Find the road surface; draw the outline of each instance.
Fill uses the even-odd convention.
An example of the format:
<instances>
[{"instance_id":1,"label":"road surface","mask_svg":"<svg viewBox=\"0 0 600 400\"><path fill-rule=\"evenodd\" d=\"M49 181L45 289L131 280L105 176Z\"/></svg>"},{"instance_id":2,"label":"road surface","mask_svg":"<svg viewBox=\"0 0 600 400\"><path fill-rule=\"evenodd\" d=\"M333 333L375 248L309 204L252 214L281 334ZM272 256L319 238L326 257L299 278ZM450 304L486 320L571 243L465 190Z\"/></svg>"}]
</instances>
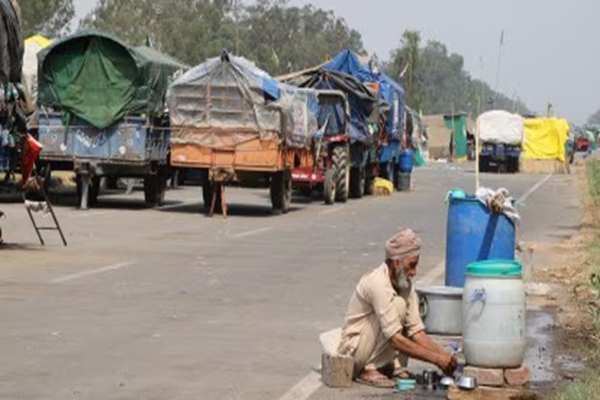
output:
<instances>
[{"instance_id":1,"label":"road surface","mask_svg":"<svg viewBox=\"0 0 600 400\"><path fill-rule=\"evenodd\" d=\"M352 290L361 275L382 263L384 241L402 227L411 227L423 237L424 249L418 276L432 282L442 282L446 216L445 195L452 188L475 189L471 163L460 167L440 165L415 171L415 191L384 198L367 198L328 208L319 201L298 200L289 216L270 216L268 191L231 189L227 193L231 217L209 219L201 215L200 188L191 187L167 193L168 205L160 211L144 209L141 194L102 196L98 208L88 212L75 210L75 198L63 199L56 209L70 245L62 249L58 237L47 232L48 246L40 249L21 203L1 205L10 219L2 221L5 239L12 244L0 251L0 355L0 399L257 399L304 399L348 398L348 393L322 388L314 371L320 364L319 333L340 326ZM579 227L579 196L574 176L483 175L483 185L508 188L515 198L521 198L522 225L518 236L525 241L561 240L573 234Z\"/></svg>"}]
</instances>

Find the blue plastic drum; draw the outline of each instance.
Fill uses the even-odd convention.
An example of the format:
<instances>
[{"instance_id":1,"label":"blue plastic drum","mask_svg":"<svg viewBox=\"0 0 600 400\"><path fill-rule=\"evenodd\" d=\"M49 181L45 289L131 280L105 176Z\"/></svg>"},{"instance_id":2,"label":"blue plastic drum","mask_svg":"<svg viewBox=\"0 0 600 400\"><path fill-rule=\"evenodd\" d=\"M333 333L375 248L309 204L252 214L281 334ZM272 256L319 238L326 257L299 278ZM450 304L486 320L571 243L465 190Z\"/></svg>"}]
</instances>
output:
<instances>
[{"instance_id":1,"label":"blue plastic drum","mask_svg":"<svg viewBox=\"0 0 600 400\"><path fill-rule=\"evenodd\" d=\"M446 265L446 286L463 288L465 283L467 267L470 263L496 259L515 260L515 225L506 215L493 213L481 202L473 197L454 197L450 195L449 200L449 206L447 226Z\"/></svg>"},{"instance_id":2,"label":"blue plastic drum","mask_svg":"<svg viewBox=\"0 0 600 400\"><path fill-rule=\"evenodd\" d=\"M405 150L401 152L400 157L400 164L399 166L400 172L405 173L410 173L413 171L414 165L414 156L412 150Z\"/></svg>"}]
</instances>

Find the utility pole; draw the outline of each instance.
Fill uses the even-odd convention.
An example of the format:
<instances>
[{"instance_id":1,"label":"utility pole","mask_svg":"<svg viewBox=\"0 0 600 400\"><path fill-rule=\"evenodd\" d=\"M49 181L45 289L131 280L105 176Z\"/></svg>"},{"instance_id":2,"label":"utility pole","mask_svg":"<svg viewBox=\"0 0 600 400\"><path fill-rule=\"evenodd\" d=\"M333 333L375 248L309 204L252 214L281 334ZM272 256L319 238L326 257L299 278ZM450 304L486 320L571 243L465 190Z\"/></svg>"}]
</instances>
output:
<instances>
[{"instance_id":1,"label":"utility pole","mask_svg":"<svg viewBox=\"0 0 600 400\"><path fill-rule=\"evenodd\" d=\"M498 93L501 73L502 56L502 52L504 44L505 34L504 30L502 30L501 33L499 49L498 57L497 72L495 87L494 92L495 90L494 103L495 103L496 98L495 98Z\"/></svg>"}]
</instances>

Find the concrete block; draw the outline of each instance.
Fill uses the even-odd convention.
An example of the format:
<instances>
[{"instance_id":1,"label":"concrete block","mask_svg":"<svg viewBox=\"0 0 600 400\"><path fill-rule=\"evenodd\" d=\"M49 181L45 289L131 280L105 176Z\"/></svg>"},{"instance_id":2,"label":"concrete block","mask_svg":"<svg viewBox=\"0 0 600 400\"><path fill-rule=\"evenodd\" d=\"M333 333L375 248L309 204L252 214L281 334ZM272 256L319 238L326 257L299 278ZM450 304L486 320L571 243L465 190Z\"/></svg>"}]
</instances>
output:
<instances>
[{"instance_id":1,"label":"concrete block","mask_svg":"<svg viewBox=\"0 0 600 400\"><path fill-rule=\"evenodd\" d=\"M329 387L336 388L346 388L352 386L354 367L354 362L352 357L339 355L337 351L339 346L342 330L337 329L320 334L320 341L322 352L322 382Z\"/></svg>"},{"instance_id":2,"label":"concrete block","mask_svg":"<svg viewBox=\"0 0 600 400\"><path fill-rule=\"evenodd\" d=\"M466 366L464 370L464 375L475 378L477 380L477 384L483 386L500 387L504 386L504 369L493 369L479 368L470 366Z\"/></svg>"},{"instance_id":3,"label":"concrete block","mask_svg":"<svg viewBox=\"0 0 600 400\"><path fill-rule=\"evenodd\" d=\"M348 356L332 355L323 353L322 358L322 380L325 385L332 388L347 388L352 386L353 378L354 362L353 358Z\"/></svg>"},{"instance_id":4,"label":"concrete block","mask_svg":"<svg viewBox=\"0 0 600 400\"><path fill-rule=\"evenodd\" d=\"M508 385L512 387L522 387L526 385L530 382L531 378L530 370L527 366L523 366L516 369L508 369L504 371L505 380Z\"/></svg>"}]
</instances>

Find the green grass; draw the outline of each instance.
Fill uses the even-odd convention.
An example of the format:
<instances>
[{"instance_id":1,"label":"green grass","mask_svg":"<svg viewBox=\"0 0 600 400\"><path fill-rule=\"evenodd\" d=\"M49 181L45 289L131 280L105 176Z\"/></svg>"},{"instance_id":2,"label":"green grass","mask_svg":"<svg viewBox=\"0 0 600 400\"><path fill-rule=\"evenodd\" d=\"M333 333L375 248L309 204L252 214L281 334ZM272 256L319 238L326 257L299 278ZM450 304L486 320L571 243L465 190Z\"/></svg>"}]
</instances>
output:
<instances>
[{"instance_id":1,"label":"green grass","mask_svg":"<svg viewBox=\"0 0 600 400\"><path fill-rule=\"evenodd\" d=\"M590 160L586 165L586 171L588 186L589 193L591 198L597 205L600 201L600 160Z\"/></svg>"},{"instance_id":2,"label":"green grass","mask_svg":"<svg viewBox=\"0 0 600 400\"><path fill-rule=\"evenodd\" d=\"M555 400L578 400L597 399L600 394L600 378L596 372L590 372L584 379L572 383L565 387L555 398Z\"/></svg>"}]
</instances>

